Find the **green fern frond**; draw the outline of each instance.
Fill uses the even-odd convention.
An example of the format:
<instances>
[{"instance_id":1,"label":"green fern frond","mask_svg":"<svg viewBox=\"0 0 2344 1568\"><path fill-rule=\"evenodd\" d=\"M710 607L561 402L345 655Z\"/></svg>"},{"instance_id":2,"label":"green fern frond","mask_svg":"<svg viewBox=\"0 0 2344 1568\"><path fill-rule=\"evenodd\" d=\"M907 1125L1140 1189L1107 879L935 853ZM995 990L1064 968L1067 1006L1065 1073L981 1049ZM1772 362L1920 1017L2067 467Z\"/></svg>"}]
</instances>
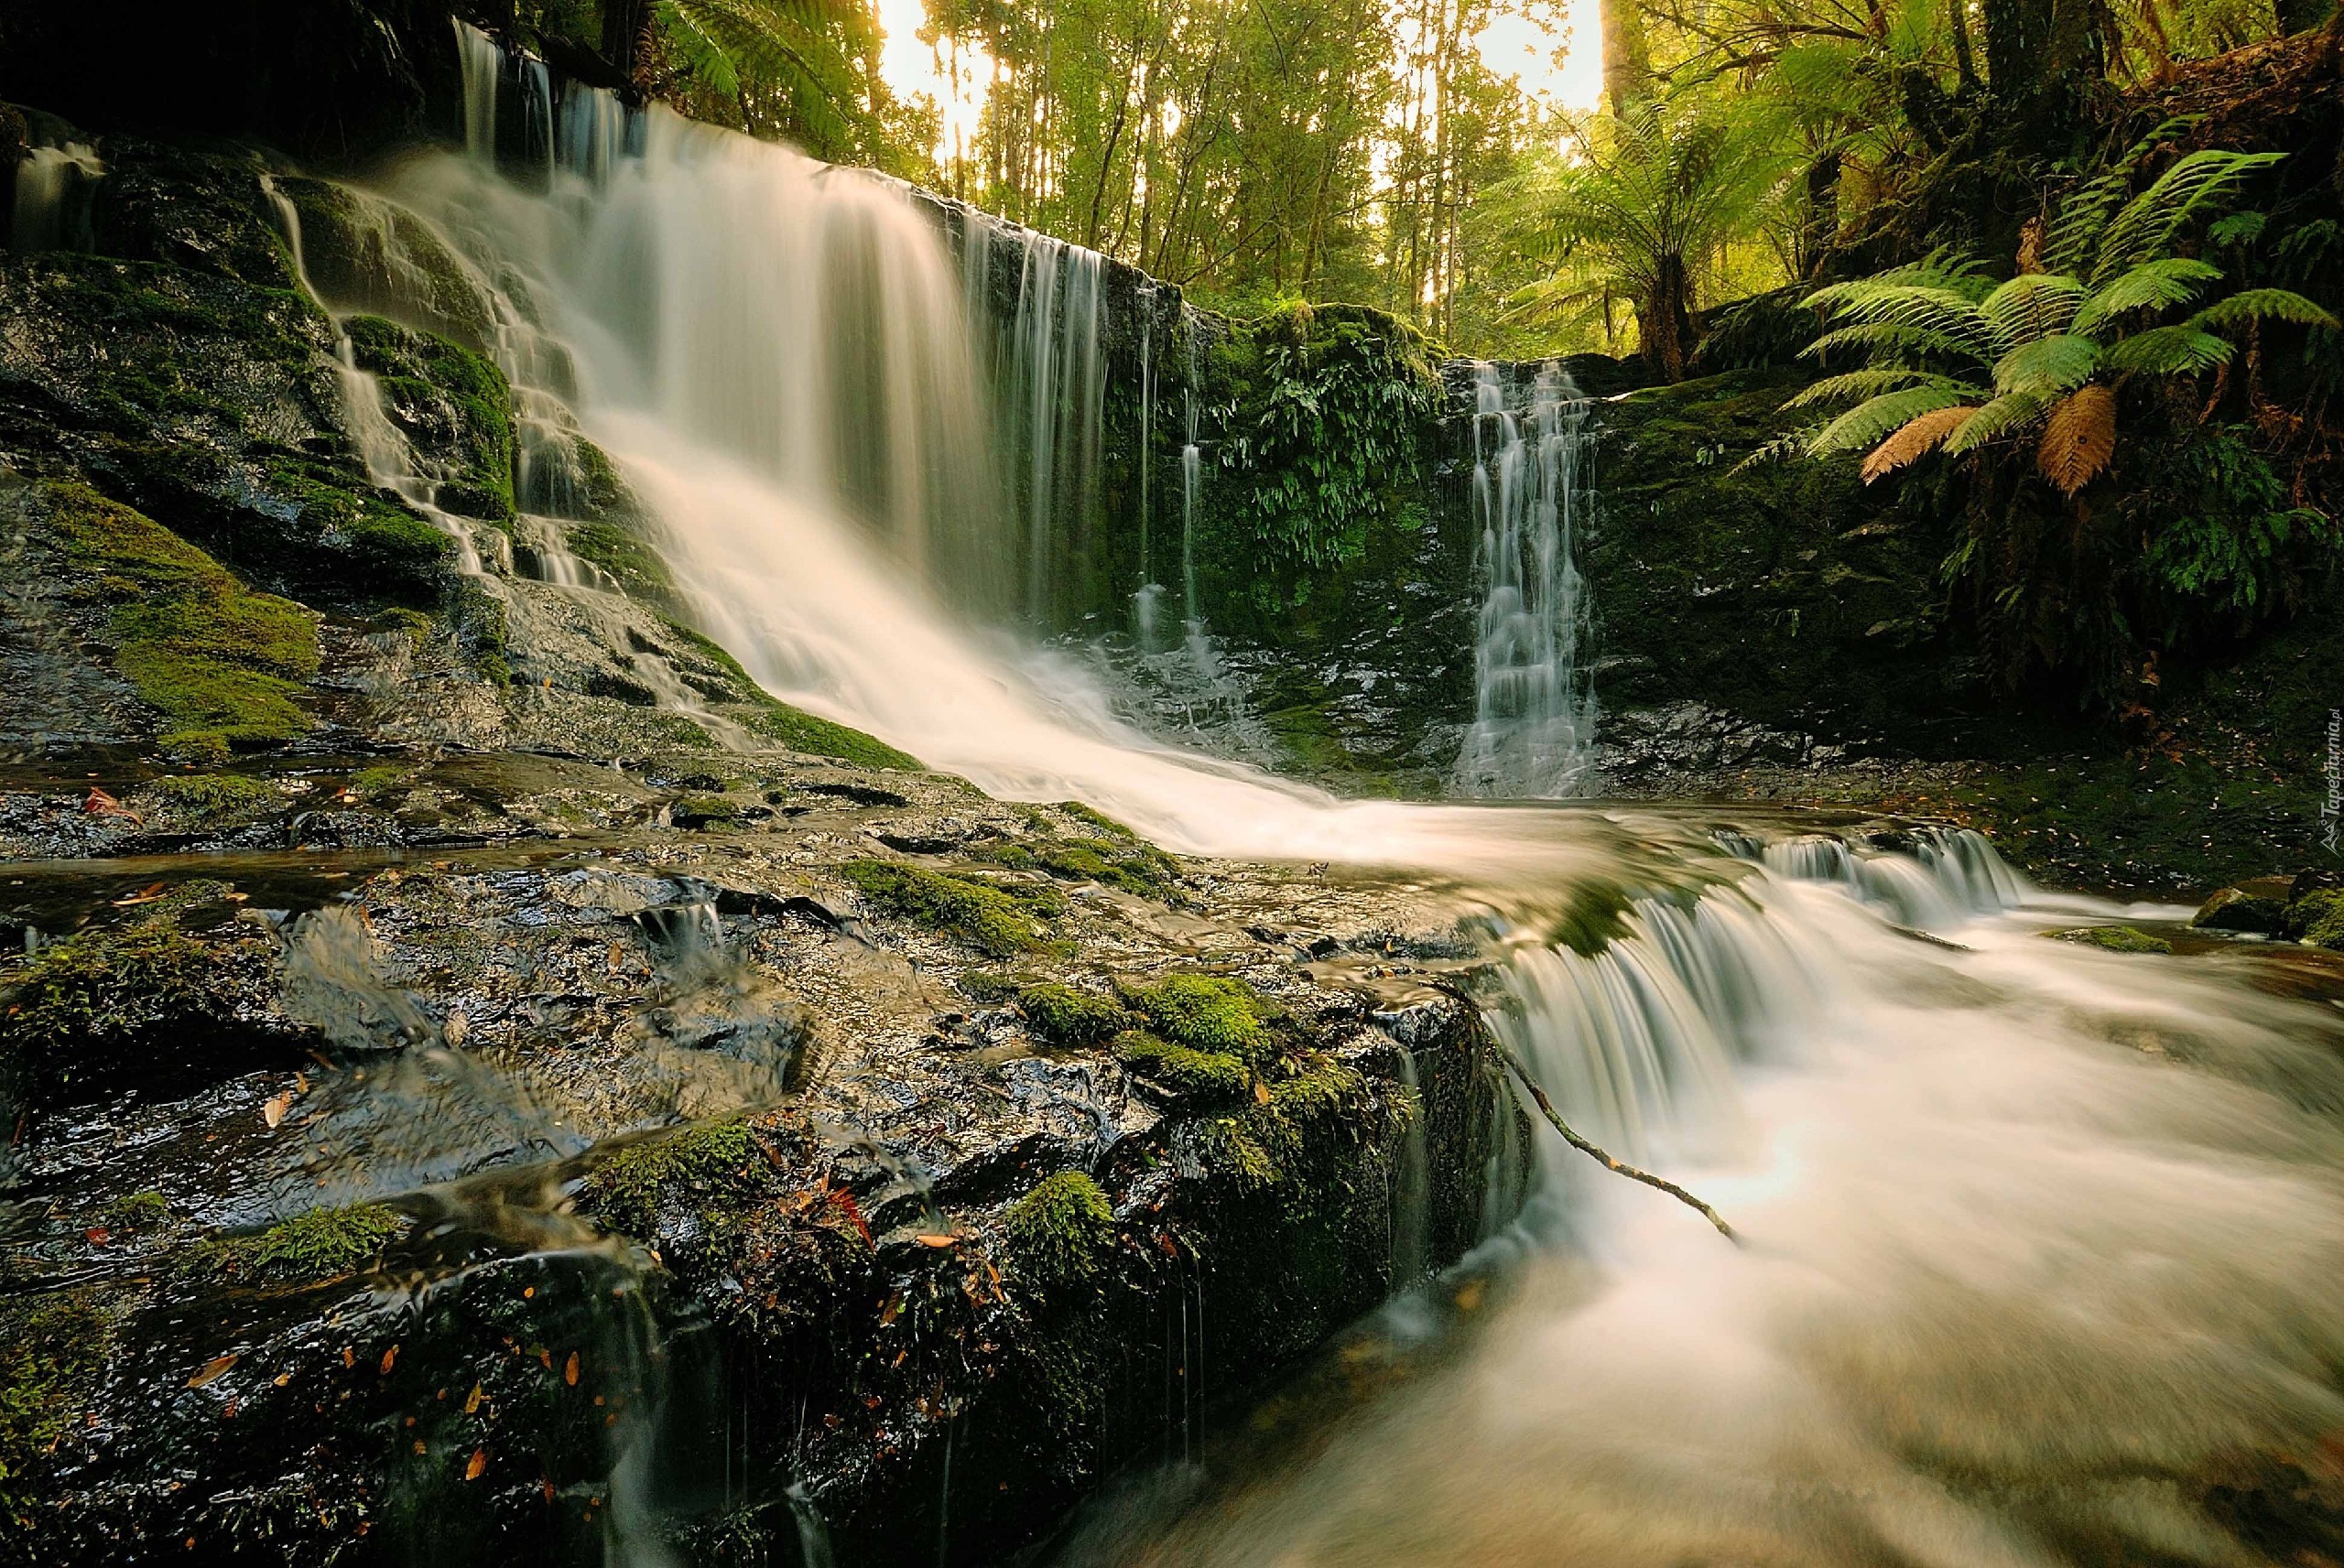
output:
<instances>
[{"instance_id":1,"label":"green fern frond","mask_svg":"<svg viewBox=\"0 0 2344 1568\"><path fill-rule=\"evenodd\" d=\"M2092 294L2077 313L2069 330L2083 334L2134 310L2166 308L2189 302L2206 285L2223 276L2220 267L2192 258L2168 257L2140 263Z\"/></svg>"},{"instance_id":2,"label":"green fern frond","mask_svg":"<svg viewBox=\"0 0 2344 1568\"><path fill-rule=\"evenodd\" d=\"M2292 291L2275 288L2246 289L2209 305L2191 318L2188 325L2202 330L2230 330L2254 320L2277 320L2303 326L2337 329L2337 319L2312 300Z\"/></svg>"},{"instance_id":3,"label":"green fern frond","mask_svg":"<svg viewBox=\"0 0 2344 1568\"><path fill-rule=\"evenodd\" d=\"M1997 438L2020 433L2046 416L2058 395L2029 389L2007 393L1990 401L1951 435L1941 449L1948 455L1957 455L1976 449Z\"/></svg>"},{"instance_id":4,"label":"green fern frond","mask_svg":"<svg viewBox=\"0 0 2344 1568\"><path fill-rule=\"evenodd\" d=\"M2179 375L2198 373L2226 363L2235 351L2230 341L2188 324L2155 328L2122 338L2101 351L2102 369L2121 374Z\"/></svg>"},{"instance_id":5,"label":"green fern frond","mask_svg":"<svg viewBox=\"0 0 2344 1568\"><path fill-rule=\"evenodd\" d=\"M2221 149L2204 149L2185 156L2117 215L2100 241L2090 279L2097 287L2140 263L2165 254L2185 225L2197 216L2233 197L2250 175L2284 159L2281 153L2245 153Z\"/></svg>"},{"instance_id":6,"label":"green fern frond","mask_svg":"<svg viewBox=\"0 0 2344 1568\"><path fill-rule=\"evenodd\" d=\"M2024 343L2005 355L1993 368L1997 393L2005 396L2022 393L2051 396L2069 391L2088 382L2100 362L2100 346L2087 337L2064 332Z\"/></svg>"},{"instance_id":7,"label":"green fern frond","mask_svg":"<svg viewBox=\"0 0 2344 1568\"><path fill-rule=\"evenodd\" d=\"M2133 144L2108 170L2065 200L2047 234L2040 260L2045 271L2079 275L2089 261L2111 219L2123 204L2133 173L2158 147L2178 139L2202 120L2203 115L2171 116Z\"/></svg>"},{"instance_id":8,"label":"green fern frond","mask_svg":"<svg viewBox=\"0 0 2344 1568\"><path fill-rule=\"evenodd\" d=\"M1852 397L1870 397L1915 386L1927 387L1953 394L1958 398L1982 398L1985 395L1982 389L1959 380L1914 368L1884 366L1852 371L1824 378L1807 386L1783 406L1786 409L1822 406Z\"/></svg>"},{"instance_id":9,"label":"green fern frond","mask_svg":"<svg viewBox=\"0 0 2344 1568\"><path fill-rule=\"evenodd\" d=\"M2005 348L2067 330L2089 293L2080 280L2064 274L2035 273L2019 276L2000 286L1980 303L1980 309Z\"/></svg>"},{"instance_id":10,"label":"green fern frond","mask_svg":"<svg viewBox=\"0 0 2344 1568\"><path fill-rule=\"evenodd\" d=\"M1822 359L1841 349L1856 348L1865 350L1875 361L1910 358L1926 354L1976 357L1967 342L1925 327L1892 321L1858 322L1830 330L1800 351L1801 356Z\"/></svg>"},{"instance_id":11,"label":"green fern frond","mask_svg":"<svg viewBox=\"0 0 2344 1568\"><path fill-rule=\"evenodd\" d=\"M1871 398L1826 424L1808 439L1806 449L1810 456L1820 457L1852 449L1869 449L1915 418L1962 402L1960 394L1939 386L1920 386L1883 394Z\"/></svg>"}]
</instances>

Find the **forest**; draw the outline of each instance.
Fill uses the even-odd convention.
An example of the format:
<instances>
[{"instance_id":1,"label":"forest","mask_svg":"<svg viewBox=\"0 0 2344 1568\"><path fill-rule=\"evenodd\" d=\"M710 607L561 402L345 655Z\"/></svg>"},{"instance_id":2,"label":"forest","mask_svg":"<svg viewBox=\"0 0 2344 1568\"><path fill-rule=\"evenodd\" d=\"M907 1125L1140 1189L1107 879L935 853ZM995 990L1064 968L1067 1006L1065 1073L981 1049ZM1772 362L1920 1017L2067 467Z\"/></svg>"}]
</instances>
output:
<instances>
[{"instance_id":1,"label":"forest","mask_svg":"<svg viewBox=\"0 0 2344 1568\"><path fill-rule=\"evenodd\" d=\"M2344 11L2328 0L16 0L0 21L0 1564L483 1568L2318 1568L2344 1546Z\"/></svg>"}]
</instances>

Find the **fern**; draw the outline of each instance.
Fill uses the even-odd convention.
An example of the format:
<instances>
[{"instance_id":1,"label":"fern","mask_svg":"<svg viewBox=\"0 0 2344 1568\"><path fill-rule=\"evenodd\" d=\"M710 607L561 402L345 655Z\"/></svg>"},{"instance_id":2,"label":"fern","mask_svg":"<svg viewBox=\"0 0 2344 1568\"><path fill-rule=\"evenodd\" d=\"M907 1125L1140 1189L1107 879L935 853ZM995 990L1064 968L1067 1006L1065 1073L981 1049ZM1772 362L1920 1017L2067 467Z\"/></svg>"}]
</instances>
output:
<instances>
[{"instance_id":1,"label":"fern","mask_svg":"<svg viewBox=\"0 0 2344 1568\"><path fill-rule=\"evenodd\" d=\"M2038 447L2038 467L2063 493L2072 496L2106 468L2113 456L2117 432L2117 401L2112 390L2103 385L2086 385L2074 392L2051 411Z\"/></svg>"},{"instance_id":2,"label":"fern","mask_svg":"<svg viewBox=\"0 0 2344 1568\"><path fill-rule=\"evenodd\" d=\"M1872 448L1912 420L1961 403L1960 394L1944 387L1922 386L1884 394L1870 399L1826 424L1807 442L1807 449L1811 456L1824 456L1858 448Z\"/></svg>"},{"instance_id":3,"label":"fern","mask_svg":"<svg viewBox=\"0 0 2344 1568\"><path fill-rule=\"evenodd\" d=\"M1994 383L1997 393L2063 393L2085 384L2100 366L2100 347L2088 337L2060 332L2021 344L2003 356L1994 366Z\"/></svg>"}]
</instances>

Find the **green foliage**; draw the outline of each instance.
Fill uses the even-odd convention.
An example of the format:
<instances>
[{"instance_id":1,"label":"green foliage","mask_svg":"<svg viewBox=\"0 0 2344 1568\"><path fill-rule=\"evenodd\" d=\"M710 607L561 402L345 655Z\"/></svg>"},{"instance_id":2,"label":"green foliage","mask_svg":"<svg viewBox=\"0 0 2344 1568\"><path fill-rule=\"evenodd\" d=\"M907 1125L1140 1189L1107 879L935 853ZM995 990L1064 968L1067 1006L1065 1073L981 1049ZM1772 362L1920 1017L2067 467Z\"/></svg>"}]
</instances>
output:
<instances>
[{"instance_id":1,"label":"green foliage","mask_svg":"<svg viewBox=\"0 0 2344 1568\"><path fill-rule=\"evenodd\" d=\"M1032 950L1042 945L1034 929L1036 914L1048 919L1063 909L1063 902L1046 890L1020 887L1014 891L972 877L931 871L920 867L877 860L858 860L839 867L839 875L878 910L955 936L988 957L1004 957Z\"/></svg>"},{"instance_id":2,"label":"green foliage","mask_svg":"<svg viewBox=\"0 0 2344 1568\"><path fill-rule=\"evenodd\" d=\"M79 484L50 484L44 490L47 515L75 564L100 574L100 590L111 604L115 667L163 719L162 743L192 755L217 756L232 746L282 742L308 730L311 720L295 703L300 680L315 673L319 658L314 618L293 601L247 590L207 555L140 514L112 503Z\"/></svg>"},{"instance_id":3,"label":"green foliage","mask_svg":"<svg viewBox=\"0 0 2344 1568\"><path fill-rule=\"evenodd\" d=\"M2286 912L2286 934L2295 940L2322 948L2344 950L2344 890L2322 889L2310 891L2291 902Z\"/></svg>"},{"instance_id":4,"label":"green foliage","mask_svg":"<svg viewBox=\"0 0 2344 1568\"><path fill-rule=\"evenodd\" d=\"M1107 1266L1118 1238L1112 1205L1088 1174L1067 1171L1047 1178L1010 1206L1003 1218L1007 1254L1015 1274L1047 1296L1095 1288Z\"/></svg>"},{"instance_id":5,"label":"green foliage","mask_svg":"<svg viewBox=\"0 0 2344 1568\"><path fill-rule=\"evenodd\" d=\"M1213 350L1217 377L1232 393L1222 409L1219 462L1243 488L1236 509L1271 566L1318 569L1360 557L1373 529L1421 527L1422 433L1440 407L1441 391L1424 338L1404 323L1361 307L1313 308L1297 302L1273 315L1242 323Z\"/></svg>"},{"instance_id":6,"label":"green foliage","mask_svg":"<svg viewBox=\"0 0 2344 1568\"><path fill-rule=\"evenodd\" d=\"M567 530L566 542L570 553L608 573L632 595L657 602L673 594L675 584L668 568L658 553L634 533L608 522L576 523Z\"/></svg>"},{"instance_id":7,"label":"green foliage","mask_svg":"<svg viewBox=\"0 0 2344 1568\"><path fill-rule=\"evenodd\" d=\"M766 123L809 141L819 150L845 150L852 146L866 80L857 64L878 42L870 9L851 0L656 0L651 9L661 40L702 98L725 105L747 130Z\"/></svg>"},{"instance_id":8,"label":"green foliage","mask_svg":"<svg viewBox=\"0 0 2344 1568\"><path fill-rule=\"evenodd\" d=\"M156 780L152 787L176 816L190 823L207 826L244 819L261 814L280 805L283 798L274 785L264 780L232 774L168 775Z\"/></svg>"},{"instance_id":9,"label":"green foliage","mask_svg":"<svg viewBox=\"0 0 2344 1568\"><path fill-rule=\"evenodd\" d=\"M1130 1025L1129 1014L1115 1002L1058 984L1046 983L1025 988L1016 993L1016 1004L1032 1032L1047 1044L1061 1049L1092 1048L1106 1043Z\"/></svg>"},{"instance_id":10,"label":"green foliage","mask_svg":"<svg viewBox=\"0 0 2344 1568\"><path fill-rule=\"evenodd\" d=\"M2210 427L2194 431L2192 438L2163 454L2150 486L2127 507L2142 526L2147 546L2143 565L2155 591L2182 611L2207 612L2244 627L2284 601L2313 564L2333 558L2344 541L2336 523L2319 512L2290 504L2286 487L2238 427Z\"/></svg>"},{"instance_id":11,"label":"green foliage","mask_svg":"<svg viewBox=\"0 0 2344 1568\"><path fill-rule=\"evenodd\" d=\"M380 1257L385 1248L407 1231L408 1219L398 1212L375 1204L309 1210L252 1236L222 1238L209 1250L221 1270L247 1283L309 1283L345 1276L358 1271Z\"/></svg>"}]
</instances>

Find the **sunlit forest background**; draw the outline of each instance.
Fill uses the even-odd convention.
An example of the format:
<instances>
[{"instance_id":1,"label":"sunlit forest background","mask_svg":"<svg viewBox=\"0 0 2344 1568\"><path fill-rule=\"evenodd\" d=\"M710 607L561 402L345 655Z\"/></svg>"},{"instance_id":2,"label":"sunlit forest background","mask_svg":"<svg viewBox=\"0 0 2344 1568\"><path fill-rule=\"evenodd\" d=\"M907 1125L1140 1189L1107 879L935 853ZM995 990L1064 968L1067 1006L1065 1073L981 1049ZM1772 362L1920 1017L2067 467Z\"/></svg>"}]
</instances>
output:
<instances>
[{"instance_id":1,"label":"sunlit forest background","mask_svg":"<svg viewBox=\"0 0 2344 1568\"><path fill-rule=\"evenodd\" d=\"M2089 165L2089 100L2170 81L2187 63L2270 38L2318 18L2284 16L2267 0L567 0L515 19L526 30L592 38L639 82L707 117L892 172L1143 267L1206 303L1248 311L1297 298L1373 304L1414 320L1460 351L1487 354L1652 349L1668 317L1812 277L1824 252L1897 222L1900 207L1948 165L2007 148L2035 160Z\"/></svg>"}]
</instances>

